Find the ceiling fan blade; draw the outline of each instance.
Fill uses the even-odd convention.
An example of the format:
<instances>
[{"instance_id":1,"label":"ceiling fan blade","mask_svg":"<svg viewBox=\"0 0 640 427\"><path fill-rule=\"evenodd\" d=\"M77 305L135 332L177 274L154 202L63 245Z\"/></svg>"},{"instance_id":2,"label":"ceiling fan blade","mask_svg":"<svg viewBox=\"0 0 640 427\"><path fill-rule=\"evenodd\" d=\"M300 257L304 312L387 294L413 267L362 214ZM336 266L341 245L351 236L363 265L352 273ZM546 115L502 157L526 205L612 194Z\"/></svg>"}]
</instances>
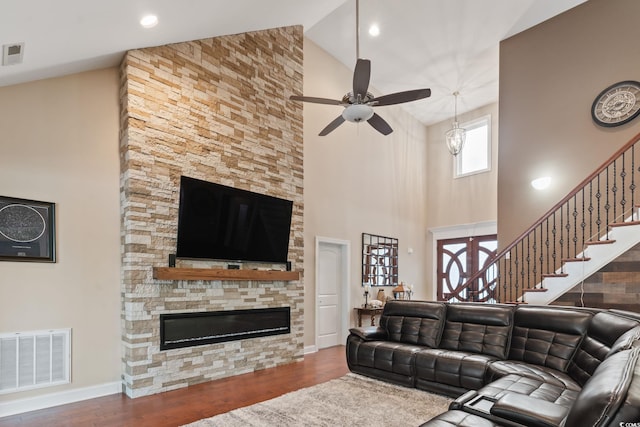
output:
<instances>
[{"instance_id":1,"label":"ceiling fan blade","mask_svg":"<svg viewBox=\"0 0 640 427\"><path fill-rule=\"evenodd\" d=\"M325 127L319 134L319 136L325 136L334 130L344 122L345 120L342 115L340 115Z\"/></svg>"},{"instance_id":2,"label":"ceiling fan blade","mask_svg":"<svg viewBox=\"0 0 640 427\"><path fill-rule=\"evenodd\" d=\"M367 121L371 126L384 135L388 135L394 131L387 122L383 119L378 114L374 113L374 115L369 119Z\"/></svg>"},{"instance_id":3,"label":"ceiling fan blade","mask_svg":"<svg viewBox=\"0 0 640 427\"><path fill-rule=\"evenodd\" d=\"M353 81L353 95L356 100L358 95L360 95L361 100L365 100L370 80L371 68L371 64L370 60L364 59L358 59L356 65L354 72Z\"/></svg>"},{"instance_id":4,"label":"ceiling fan blade","mask_svg":"<svg viewBox=\"0 0 640 427\"><path fill-rule=\"evenodd\" d=\"M324 98L314 97L302 96L298 96L292 95L294 96L290 96L290 100L308 102L320 104L335 105L346 105L340 100L335 100Z\"/></svg>"},{"instance_id":5,"label":"ceiling fan blade","mask_svg":"<svg viewBox=\"0 0 640 427\"><path fill-rule=\"evenodd\" d=\"M430 89L418 89L416 90L404 91L381 96L373 99L369 103L370 105L375 106L385 106L414 101L428 97L432 94Z\"/></svg>"}]
</instances>

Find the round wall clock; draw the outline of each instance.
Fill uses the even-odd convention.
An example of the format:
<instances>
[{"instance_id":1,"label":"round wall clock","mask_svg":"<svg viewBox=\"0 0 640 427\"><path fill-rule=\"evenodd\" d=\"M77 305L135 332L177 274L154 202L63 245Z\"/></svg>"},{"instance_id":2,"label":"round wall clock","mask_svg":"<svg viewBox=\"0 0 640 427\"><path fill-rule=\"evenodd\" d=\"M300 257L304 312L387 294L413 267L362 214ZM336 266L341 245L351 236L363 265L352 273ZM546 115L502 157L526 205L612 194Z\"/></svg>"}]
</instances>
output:
<instances>
[{"instance_id":1,"label":"round wall clock","mask_svg":"<svg viewBox=\"0 0 640 427\"><path fill-rule=\"evenodd\" d=\"M594 100L591 111L594 122L600 126L611 127L622 125L632 120L640 114L640 83L636 81L623 81L614 84L603 90Z\"/></svg>"}]
</instances>

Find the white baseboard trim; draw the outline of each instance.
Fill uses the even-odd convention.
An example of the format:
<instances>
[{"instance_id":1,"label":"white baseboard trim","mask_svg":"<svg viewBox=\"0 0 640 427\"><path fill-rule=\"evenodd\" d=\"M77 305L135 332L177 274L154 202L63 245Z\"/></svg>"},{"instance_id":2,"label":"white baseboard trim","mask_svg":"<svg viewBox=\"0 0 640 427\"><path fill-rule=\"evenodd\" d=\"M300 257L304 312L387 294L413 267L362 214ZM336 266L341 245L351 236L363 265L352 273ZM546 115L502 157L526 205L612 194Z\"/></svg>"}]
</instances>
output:
<instances>
[{"instance_id":1,"label":"white baseboard trim","mask_svg":"<svg viewBox=\"0 0 640 427\"><path fill-rule=\"evenodd\" d=\"M122 391L122 383L118 381L99 385L86 387L33 397L4 402L0 402L0 417L4 417L17 414L56 406L80 401L123 392Z\"/></svg>"},{"instance_id":2,"label":"white baseboard trim","mask_svg":"<svg viewBox=\"0 0 640 427\"><path fill-rule=\"evenodd\" d=\"M310 345L312 346L308 346L304 347L304 351L303 354L309 354L317 352L318 350L316 346L317 345Z\"/></svg>"}]
</instances>

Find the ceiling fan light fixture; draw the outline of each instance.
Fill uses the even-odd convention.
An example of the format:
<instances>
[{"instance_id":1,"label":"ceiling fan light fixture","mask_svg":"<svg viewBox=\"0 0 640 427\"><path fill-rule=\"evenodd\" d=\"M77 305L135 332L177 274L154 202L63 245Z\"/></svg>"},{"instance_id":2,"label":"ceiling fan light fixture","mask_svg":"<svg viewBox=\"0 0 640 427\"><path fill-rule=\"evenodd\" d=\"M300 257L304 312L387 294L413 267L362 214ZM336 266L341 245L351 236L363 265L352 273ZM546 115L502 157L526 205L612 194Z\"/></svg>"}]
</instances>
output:
<instances>
[{"instance_id":1,"label":"ceiling fan light fixture","mask_svg":"<svg viewBox=\"0 0 640 427\"><path fill-rule=\"evenodd\" d=\"M372 107L368 105L364 104L353 104L346 107L342 113L342 117L346 120L350 122L357 123L369 120L373 116L374 112Z\"/></svg>"},{"instance_id":2,"label":"ceiling fan light fixture","mask_svg":"<svg viewBox=\"0 0 640 427\"><path fill-rule=\"evenodd\" d=\"M453 93L455 99L454 108L454 121L451 128L445 133L445 137L446 145L449 151L453 156L457 156L461 151L463 149L466 138L466 131L464 128L460 128L457 119L457 99L459 92L457 91Z\"/></svg>"}]
</instances>

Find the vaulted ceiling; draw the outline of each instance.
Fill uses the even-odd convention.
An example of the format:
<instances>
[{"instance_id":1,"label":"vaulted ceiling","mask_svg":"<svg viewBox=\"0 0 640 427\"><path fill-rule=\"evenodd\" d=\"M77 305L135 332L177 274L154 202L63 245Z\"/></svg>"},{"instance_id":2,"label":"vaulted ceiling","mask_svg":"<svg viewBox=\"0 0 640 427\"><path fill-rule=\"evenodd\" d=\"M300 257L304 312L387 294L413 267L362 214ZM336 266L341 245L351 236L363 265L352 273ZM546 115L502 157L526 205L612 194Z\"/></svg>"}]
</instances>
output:
<instances>
[{"instance_id":1,"label":"vaulted ceiling","mask_svg":"<svg viewBox=\"0 0 640 427\"><path fill-rule=\"evenodd\" d=\"M356 60L356 0L108 0L7 0L2 2L0 17L0 45L24 43L22 64L0 66L0 86L8 85L116 65L126 50L290 25L303 25L307 37L352 70ZM380 94L425 87L433 89L431 98L403 105L410 113L427 125L453 116L453 91L460 91L458 112L464 112L498 100L498 59L500 41L584 2L578 0L360 0L360 56L372 60L371 84ZM153 29L143 29L139 23L142 16L149 13L157 15L159 22ZM306 95L339 98L350 88L351 82L345 82L344 93ZM373 22L380 27L380 36L370 37L367 30Z\"/></svg>"}]
</instances>

